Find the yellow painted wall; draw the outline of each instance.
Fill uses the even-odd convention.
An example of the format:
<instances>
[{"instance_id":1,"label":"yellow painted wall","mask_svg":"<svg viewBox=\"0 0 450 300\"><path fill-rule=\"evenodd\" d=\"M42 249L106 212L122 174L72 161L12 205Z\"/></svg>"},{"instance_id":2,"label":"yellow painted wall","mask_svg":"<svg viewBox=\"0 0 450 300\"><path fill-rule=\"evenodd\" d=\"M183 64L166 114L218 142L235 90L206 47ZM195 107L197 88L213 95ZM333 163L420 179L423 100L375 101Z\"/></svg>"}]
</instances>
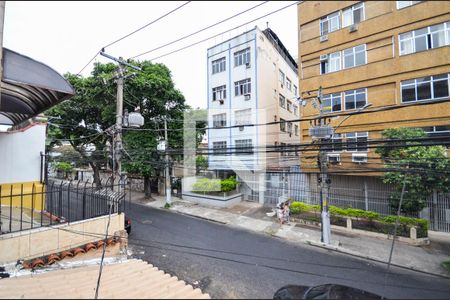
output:
<instances>
[{"instance_id":1,"label":"yellow painted wall","mask_svg":"<svg viewBox=\"0 0 450 300\"><path fill-rule=\"evenodd\" d=\"M7 206L19 207L23 206L25 208L32 209L33 207L35 211L41 211L45 209L45 186L39 182L24 182L22 183L4 184L0 184L1 193L0 194L0 204Z\"/></svg>"}]
</instances>

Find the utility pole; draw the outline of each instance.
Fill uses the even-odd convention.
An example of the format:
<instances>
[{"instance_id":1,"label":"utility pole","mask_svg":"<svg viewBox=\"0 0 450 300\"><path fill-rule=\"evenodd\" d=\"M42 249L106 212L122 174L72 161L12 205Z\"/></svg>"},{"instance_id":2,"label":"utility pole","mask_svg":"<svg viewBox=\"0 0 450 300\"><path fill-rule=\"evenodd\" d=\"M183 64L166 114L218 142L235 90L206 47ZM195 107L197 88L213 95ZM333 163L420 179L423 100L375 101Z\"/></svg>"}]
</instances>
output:
<instances>
[{"instance_id":1,"label":"utility pole","mask_svg":"<svg viewBox=\"0 0 450 300\"><path fill-rule=\"evenodd\" d=\"M124 79L135 74L131 74L126 76L124 74L124 66L127 66L138 71L142 71L142 69L126 62L122 57L116 58L112 56L105 53L103 48L100 52L101 55L110 59L118 63L117 90L116 103L116 122L115 127L113 131L113 142L111 146L115 154L115 159L112 159L115 163L119 180L119 193L121 184L123 182L121 166L122 148L122 136L123 114L123 91ZM115 169L113 166L113 186L114 184L114 175Z\"/></svg>"},{"instance_id":2,"label":"utility pole","mask_svg":"<svg viewBox=\"0 0 450 300\"><path fill-rule=\"evenodd\" d=\"M166 204L172 205L171 204L171 190L170 169L170 164L168 151L169 145L167 127L167 114L164 118L164 124L165 144L165 163L166 161L165 176L166 196Z\"/></svg>"}]
</instances>

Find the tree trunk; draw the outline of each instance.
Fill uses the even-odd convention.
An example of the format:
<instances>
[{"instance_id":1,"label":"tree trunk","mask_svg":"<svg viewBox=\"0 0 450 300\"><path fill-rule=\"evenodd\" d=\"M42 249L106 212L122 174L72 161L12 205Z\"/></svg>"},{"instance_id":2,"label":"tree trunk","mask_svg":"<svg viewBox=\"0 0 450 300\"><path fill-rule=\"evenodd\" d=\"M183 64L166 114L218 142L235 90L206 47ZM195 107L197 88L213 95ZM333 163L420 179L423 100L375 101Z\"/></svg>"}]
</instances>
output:
<instances>
[{"instance_id":1,"label":"tree trunk","mask_svg":"<svg viewBox=\"0 0 450 300\"><path fill-rule=\"evenodd\" d=\"M96 164L92 162L89 162L89 164L92 169L94 174L93 173L94 179L94 183L99 187L101 187L101 181L99 171L98 165L97 167Z\"/></svg>"},{"instance_id":2,"label":"tree trunk","mask_svg":"<svg viewBox=\"0 0 450 300\"><path fill-rule=\"evenodd\" d=\"M151 198L151 181L149 176L144 176L144 192L146 197Z\"/></svg>"}]
</instances>

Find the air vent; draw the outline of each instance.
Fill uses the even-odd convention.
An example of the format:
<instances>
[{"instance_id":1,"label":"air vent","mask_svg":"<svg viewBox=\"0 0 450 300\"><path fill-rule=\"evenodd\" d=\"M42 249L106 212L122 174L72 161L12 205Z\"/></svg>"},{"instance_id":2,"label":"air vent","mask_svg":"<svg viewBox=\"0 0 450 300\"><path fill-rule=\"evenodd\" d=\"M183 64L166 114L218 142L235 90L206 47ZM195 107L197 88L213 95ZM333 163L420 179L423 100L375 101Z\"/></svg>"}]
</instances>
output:
<instances>
[{"instance_id":1,"label":"air vent","mask_svg":"<svg viewBox=\"0 0 450 300\"><path fill-rule=\"evenodd\" d=\"M352 162L359 163L367 163L367 154L365 153L353 153L352 156Z\"/></svg>"},{"instance_id":2,"label":"air vent","mask_svg":"<svg viewBox=\"0 0 450 300\"><path fill-rule=\"evenodd\" d=\"M320 36L320 42L324 42L328 40L328 35L324 35Z\"/></svg>"},{"instance_id":3,"label":"air vent","mask_svg":"<svg viewBox=\"0 0 450 300\"><path fill-rule=\"evenodd\" d=\"M358 24L353 24L349 26L349 30L350 34L352 32L354 32L358 30Z\"/></svg>"}]
</instances>

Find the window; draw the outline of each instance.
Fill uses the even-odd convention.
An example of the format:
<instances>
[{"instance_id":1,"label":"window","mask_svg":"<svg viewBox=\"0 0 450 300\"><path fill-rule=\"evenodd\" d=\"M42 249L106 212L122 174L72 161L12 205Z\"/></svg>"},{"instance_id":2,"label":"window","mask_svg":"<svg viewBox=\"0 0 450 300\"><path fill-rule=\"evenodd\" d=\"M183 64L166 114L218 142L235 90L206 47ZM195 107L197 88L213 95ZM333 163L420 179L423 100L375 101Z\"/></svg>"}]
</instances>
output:
<instances>
[{"instance_id":1,"label":"window","mask_svg":"<svg viewBox=\"0 0 450 300\"><path fill-rule=\"evenodd\" d=\"M298 116L298 107L299 106L295 105L293 107L293 112L295 116Z\"/></svg>"},{"instance_id":2,"label":"window","mask_svg":"<svg viewBox=\"0 0 450 300\"><path fill-rule=\"evenodd\" d=\"M285 75L280 69L279 71L279 80L282 86L283 84L284 86L285 80Z\"/></svg>"},{"instance_id":3,"label":"window","mask_svg":"<svg viewBox=\"0 0 450 300\"><path fill-rule=\"evenodd\" d=\"M292 102L288 100L287 102L287 106L286 107L287 111L292 112Z\"/></svg>"},{"instance_id":4,"label":"window","mask_svg":"<svg viewBox=\"0 0 450 300\"><path fill-rule=\"evenodd\" d=\"M212 74L214 74L225 71L226 69L226 62L225 57L224 57L217 60L212 61Z\"/></svg>"},{"instance_id":5,"label":"window","mask_svg":"<svg viewBox=\"0 0 450 300\"><path fill-rule=\"evenodd\" d=\"M334 152L339 152L343 151L343 145L342 143L343 139L341 134L333 134L331 138L331 151Z\"/></svg>"},{"instance_id":6,"label":"window","mask_svg":"<svg viewBox=\"0 0 450 300\"><path fill-rule=\"evenodd\" d=\"M368 132L356 132L352 133L347 133L346 136L347 151L354 152L366 152L368 148Z\"/></svg>"},{"instance_id":7,"label":"window","mask_svg":"<svg viewBox=\"0 0 450 300\"><path fill-rule=\"evenodd\" d=\"M344 93L345 105L345 110L354 109L356 109L364 106L367 102L367 89L359 89L355 90L347 91Z\"/></svg>"},{"instance_id":8,"label":"window","mask_svg":"<svg viewBox=\"0 0 450 300\"><path fill-rule=\"evenodd\" d=\"M287 89L291 91L292 89L292 84L291 80L287 77L286 78L286 85Z\"/></svg>"},{"instance_id":9,"label":"window","mask_svg":"<svg viewBox=\"0 0 450 300\"><path fill-rule=\"evenodd\" d=\"M339 12L335 12L335 13L329 15L325 17L320 20L320 36L325 35L334 31L339 30L340 26L339 17L340 19Z\"/></svg>"},{"instance_id":10,"label":"window","mask_svg":"<svg viewBox=\"0 0 450 300\"><path fill-rule=\"evenodd\" d=\"M343 10L342 15L342 26L343 28L351 25L359 23L365 19L364 14L364 3L361 2L347 9Z\"/></svg>"},{"instance_id":11,"label":"window","mask_svg":"<svg viewBox=\"0 0 450 300\"><path fill-rule=\"evenodd\" d=\"M241 153L250 154L253 152L252 139L244 139L240 140L235 140L235 152L237 153Z\"/></svg>"},{"instance_id":12,"label":"window","mask_svg":"<svg viewBox=\"0 0 450 300\"><path fill-rule=\"evenodd\" d=\"M341 70L341 52L336 52L328 55L326 60L321 61L321 74L323 74L337 71Z\"/></svg>"},{"instance_id":13,"label":"window","mask_svg":"<svg viewBox=\"0 0 450 300\"><path fill-rule=\"evenodd\" d=\"M444 125L442 126L435 126L421 128L427 133L428 136L448 136L450 133L450 125Z\"/></svg>"},{"instance_id":14,"label":"window","mask_svg":"<svg viewBox=\"0 0 450 300\"><path fill-rule=\"evenodd\" d=\"M252 93L251 92L251 79L247 79L243 80L235 82L235 96L243 95Z\"/></svg>"},{"instance_id":15,"label":"window","mask_svg":"<svg viewBox=\"0 0 450 300\"><path fill-rule=\"evenodd\" d=\"M411 6L418 3L419 3L423 1L396 1L397 3L397 9L400 9Z\"/></svg>"},{"instance_id":16,"label":"window","mask_svg":"<svg viewBox=\"0 0 450 300\"><path fill-rule=\"evenodd\" d=\"M299 126L298 125L294 125L295 136L298 136L299 134Z\"/></svg>"},{"instance_id":17,"label":"window","mask_svg":"<svg viewBox=\"0 0 450 300\"><path fill-rule=\"evenodd\" d=\"M285 132L286 130L286 121L284 119L280 118L280 131Z\"/></svg>"},{"instance_id":18,"label":"window","mask_svg":"<svg viewBox=\"0 0 450 300\"><path fill-rule=\"evenodd\" d=\"M250 63L250 48L247 48L245 49L234 53L234 65L235 67L249 63Z\"/></svg>"},{"instance_id":19,"label":"window","mask_svg":"<svg viewBox=\"0 0 450 300\"><path fill-rule=\"evenodd\" d=\"M226 153L227 143L226 141L219 141L217 142L213 142L213 153L216 154L222 154Z\"/></svg>"},{"instance_id":20,"label":"window","mask_svg":"<svg viewBox=\"0 0 450 300\"><path fill-rule=\"evenodd\" d=\"M287 131L288 133L292 133L292 123L291 122L287 122Z\"/></svg>"},{"instance_id":21,"label":"window","mask_svg":"<svg viewBox=\"0 0 450 300\"><path fill-rule=\"evenodd\" d=\"M344 61L343 68L345 69L361 65L366 64L366 44L362 45L343 50L343 63Z\"/></svg>"},{"instance_id":22,"label":"window","mask_svg":"<svg viewBox=\"0 0 450 300\"><path fill-rule=\"evenodd\" d=\"M280 107L284 108L286 107L285 104L286 106L286 101L284 96L280 94L279 97L279 103Z\"/></svg>"},{"instance_id":23,"label":"window","mask_svg":"<svg viewBox=\"0 0 450 300\"><path fill-rule=\"evenodd\" d=\"M251 109L249 108L250 109L239 110L235 111L235 125L247 125L251 123Z\"/></svg>"},{"instance_id":24,"label":"window","mask_svg":"<svg viewBox=\"0 0 450 300\"><path fill-rule=\"evenodd\" d=\"M286 156L287 152L286 151L286 143L282 142L280 144L280 149L279 147L281 154L280 152L280 156Z\"/></svg>"},{"instance_id":25,"label":"window","mask_svg":"<svg viewBox=\"0 0 450 300\"><path fill-rule=\"evenodd\" d=\"M444 46L450 45L450 21L448 22L439 24L427 27L404 33L399 35L400 55L404 55L423 51Z\"/></svg>"},{"instance_id":26,"label":"window","mask_svg":"<svg viewBox=\"0 0 450 300\"><path fill-rule=\"evenodd\" d=\"M298 96L298 89L296 85L293 85L293 87L294 91L293 91L295 96Z\"/></svg>"},{"instance_id":27,"label":"window","mask_svg":"<svg viewBox=\"0 0 450 300\"><path fill-rule=\"evenodd\" d=\"M226 125L226 113L221 113L223 114L219 114L213 115L213 127L216 128L225 127Z\"/></svg>"},{"instance_id":28,"label":"window","mask_svg":"<svg viewBox=\"0 0 450 300\"><path fill-rule=\"evenodd\" d=\"M449 74L440 74L442 75L437 75L419 78L410 80L406 80L401 82L401 96L402 102L411 102L444 98L449 97Z\"/></svg>"},{"instance_id":29,"label":"window","mask_svg":"<svg viewBox=\"0 0 450 300\"><path fill-rule=\"evenodd\" d=\"M341 99L341 93L336 93L332 94L324 95L321 100L322 102L322 106L323 112L333 112L340 111L342 110Z\"/></svg>"},{"instance_id":30,"label":"window","mask_svg":"<svg viewBox=\"0 0 450 300\"><path fill-rule=\"evenodd\" d=\"M226 99L226 85L224 85L222 86L216 87L212 89L212 95L213 101Z\"/></svg>"}]
</instances>

